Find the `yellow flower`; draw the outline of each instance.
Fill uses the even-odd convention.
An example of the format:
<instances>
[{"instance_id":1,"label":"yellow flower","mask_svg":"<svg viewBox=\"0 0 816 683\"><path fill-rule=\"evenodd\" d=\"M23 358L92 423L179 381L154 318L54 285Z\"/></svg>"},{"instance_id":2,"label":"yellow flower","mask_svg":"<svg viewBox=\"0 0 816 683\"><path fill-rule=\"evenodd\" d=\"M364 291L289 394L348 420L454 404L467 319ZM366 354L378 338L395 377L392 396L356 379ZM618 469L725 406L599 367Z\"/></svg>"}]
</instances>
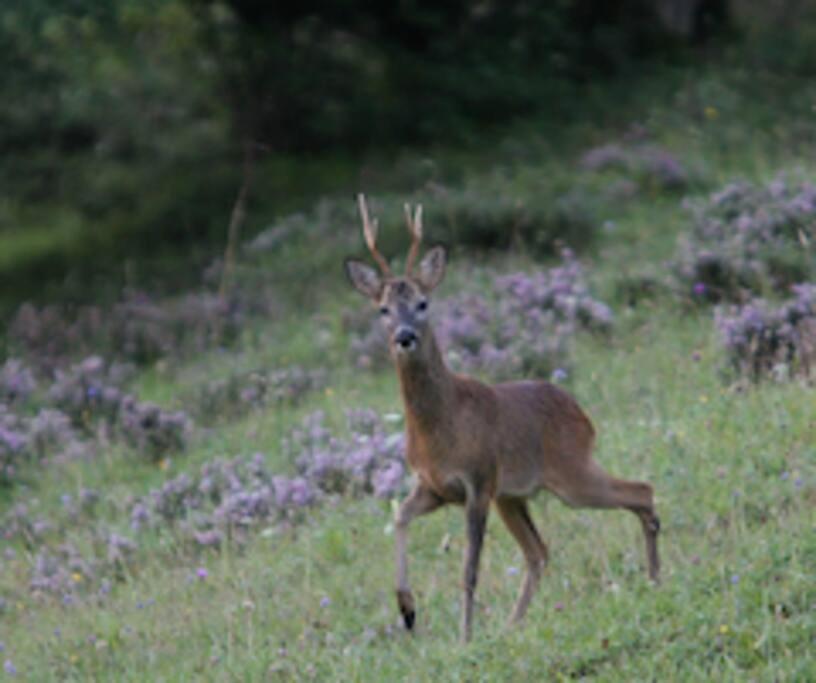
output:
<instances>
[{"instance_id":1,"label":"yellow flower","mask_svg":"<svg viewBox=\"0 0 816 683\"><path fill-rule=\"evenodd\" d=\"M719 114L718 110L712 106L707 106L704 110L705 117L710 120L714 120L718 118Z\"/></svg>"},{"instance_id":2,"label":"yellow flower","mask_svg":"<svg viewBox=\"0 0 816 683\"><path fill-rule=\"evenodd\" d=\"M83 576L78 572L73 572L71 576L72 580L76 583L80 583L83 579Z\"/></svg>"},{"instance_id":3,"label":"yellow flower","mask_svg":"<svg viewBox=\"0 0 816 683\"><path fill-rule=\"evenodd\" d=\"M719 626L719 633L723 635L724 635L728 634L730 629L727 625L723 624Z\"/></svg>"},{"instance_id":4,"label":"yellow flower","mask_svg":"<svg viewBox=\"0 0 816 683\"><path fill-rule=\"evenodd\" d=\"M709 400L707 395L703 394L704 395L700 395L699 399L701 403L707 403L708 401Z\"/></svg>"},{"instance_id":5,"label":"yellow flower","mask_svg":"<svg viewBox=\"0 0 816 683\"><path fill-rule=\"evenodd\" d=\"M159 462L159 469L163 471L166 470L169 466L169 461L166 457Z\"/></svg>"}]
</instances>

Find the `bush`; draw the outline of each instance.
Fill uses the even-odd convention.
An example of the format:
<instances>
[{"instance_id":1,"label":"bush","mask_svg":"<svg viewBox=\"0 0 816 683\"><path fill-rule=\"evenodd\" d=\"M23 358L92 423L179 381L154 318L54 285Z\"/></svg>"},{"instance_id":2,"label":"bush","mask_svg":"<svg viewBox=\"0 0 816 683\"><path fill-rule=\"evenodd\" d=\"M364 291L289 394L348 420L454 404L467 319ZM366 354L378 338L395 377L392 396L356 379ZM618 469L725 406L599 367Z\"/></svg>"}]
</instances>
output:
<instances>
[{"instance_id":1,"label":"bush","mask_svg":"<svg viewBox=\"0 0 816 683\"><path fill-rule=\"evenodd\" d=\"M284 442L284 449L295 461L298 471L309 481L325 492L367 494L373 493L379 497L392 497L404 488L403 480L407 473L404 464L404 434L387 430L381 417L374 410L349 410L347 414L349 437L343 440L331 432L324 424L325 414L319 411L306 417L300 428L294 430Z\"/></svg>"},{"instance_id":2,"label":"bush","mask_svg":"<svg viewBox=\"0 0 816 683\"><path fill-rule=\"evenodd\" d=\"M524 246L539 254L556 253L558 244L567 244L576 248L583 248L592 241L597 230L596 203L593 197L579 189L560 191L544 181L533 184L493 176L457 189L433 185L429 189L432 197L417 199L425 204L425 222L430 228L434 239L455 245L480 249L501 249Z\"/></svg>"},{"instance_id":3,"label":"bush","mask_svg":"<svg viewBox=\"0 0 816 683\"><path fill-rule=\"evenodd\" d=\"M792 284L805 281L815 276L814 259L807 246L816 216L816 186L808 182L796 183L781 177L763 186L740 181L732 182L705 200L686 204L692 216L693 226L690 234L683 238L673 263L673 269L685 295L701 301L737 301L769 291L784 292Z\"/></svg>"},{"instance_id":4,"label":"bush","mask_svg":"<svg viewBox=\"0 0 816 683\"><path fill-rule=\"evenodd\" d=\"M261 409L271 405L284 403L293 404L298 402L308 393L324 386L326 382L326 370L308 370L298 366L290 366L276 370L245 372L234 374L224 379L208 382L197 395L195 401L197 415L209 420L214 418L239 415L254 409Z\"/></svg>"},{"instance_id":5,"label":"bush","mask_svg":"<svg viewBox=\"0 0 816 683\"><path fill-rule=\"evenodd\" d=\"M126 292L125 297L113 308L111 326L111 346L132 361L142 363L183 351L197 353L218 344L228 344L235 340L241 325L241 316L237 306L222 300L216 295L205 292L191 292L179 297L157 301L142 293Z\"/></svg>"},{"instance_id":6,"label":"bush","mask_svg":"<svg viewBox=\"0 0 816 683\"><path fill-rule=\"evenodd\" d=\"M783 379L799 374L809 374L816 365L816 285L803 284L792 287L794 297L780 305L774 306L763 300L756 299L742 306L727 308L719 308L716 312L716 321L730 366L736 373L756 381L768 377Z\"/></svg>"},{"instance_id":7,"label":"bush","mask_svg":"<svg viewBox=\"0 0 816 683\"><path fill-rule=\"evenodd\" d=\"M185 411L167 411L152 403L138 401L131 396L124 396L120 402L117 417L117 427L127 443L139 453L151 459L157 460L167 454L184 451L192 428L192 423Z\"/></svg>"},{"instance_id":8,"label":"bush","mask_svg":"<svg viewBox=\"0 0 816 683\"><path fill-rule=\"evenodd\" d=\"M63 370L57 370L53 382L46 392L46 401L69 415L76 426L92 431L93 424L100 418L111 422L115 420L123 396L122 386L132 373L132 366L115 363L109 364L99 356L90 356L84 360L70 366Z\"/></svg>"},{"instance_id":9,"label":"bush","mask_svg":"<svg viewBox=\"0 0 816 683\"><path fill-rule=\"evenodd\" d=\"M95 306L85 306L72 313L62 306L48 305L39 308L30 303L25 303L18 308L8 328L8 339L9 347L21 356L42 374L50 375L69 358L91 354L94 349L98 349L105 333L103 320L105 316L102 310Z\"/></svg>"},{"instance_id":10,"label":"bush","mask_svg":"<svg viewBox=\"0 0 816 683\"><path fill-rule=\"evenodd\" d=\"M29 456L27 435L22 419L7 410L6 406L0 404L0 483L9 484L16 478L19 467Z\"/></svg>"},{"instance_id":11,"label":"bush","mask_svg":"<svg viewBox=\"0 0 816 683\"><path fill-rule=\"evenodd\" d=\"M7 405L0 403L0 484L7 485L14 484L19 478L22 469L29 464L39 462L48 456L61 457L72 457L92 452L91 445L82 441L72 427L69 417L58 410L42 409L33 417L24 417L13 412Z\"/></svg>"},{"instance_id":12,"label":"bush","mask_svg":"<svg viewBox=\"0 0 816 683\"><path fill-rule=\"evenodd\" d=\"M449 186L430 181L414 193L403 195L380 195L369 199L370 210L380 223L378 246L383 253L403 255L407 239L403 210L404 202L423 205L425 230L431 241L480 250L524 247L540 254L557 253L560 244L582 249L593 240L598 228L597 202L592 194L582 188L561 186L563 182L539 177L523 178L499 173L476 179L461 187ZM348 201L322 200L310 214L296 213L283 217L244 246L244 253L248 259L257 259L293 240L310 240L317 237L339 250L360 248L360 221L354 202Z\"/></svg>"},{"instance_id":13,"label":"bush","mask_svg":"<svg viewBox=\"0 0 816 683\"><path fill-rule=\"evenodd\" d=\"M678 192L687 189L695 175L679 161L676 156L666 149L656 145L641 143L625 145L611 143L590 149L580 158L580 165L583 170L594 172L618 172L633 180L639 189L655 192Z\"/></svg>"},{"instance_id":14,"label":"bush","mask_svg":"<svg viewBox=\"0 0 816 683\"><path fill-rule=\"evenodd\" d=\"M50 374L74 358L102 351L127 361L144 364L162 357L202 351L217 344L229 344L236 339L244 320L240 302L234 300L223 302L217 295L204 292L192 292L176 298L155 299L143 293L125 291L120 300L111 307L85 306L73 311L64 306L48 305L38 308L27 302L17 310L8 331L10 347L32 364L43 374Z\"/></svg>"},{"instance_id":15,"label":"bush","mask_svg":"<svg viewBox=\"0 0 816 683\"><path fill-rule=\"evenodd\" d=\"M21 359L10 358L0 368L0 402L11 404L24 403L36 389L37 383L33 372Z\"/></svg>"},{"instance_id":16,"label":"bush","mask_svg":"<svg viewBox=\"0 0 816 683\"><path fill-rule=\"evenodd\" d=\"M56 379L48 392L48 400L71 417L73 424L93 436L101 423L114 435L119 435L142 455L155 459L172 452L184 450L192 427L192 422L184 411L167 411L153 404L139 401L134 397L125 393L121 387L132 370L129 366L116 363L107 364L101 357L93 356L62 371L57 371Z\"/></svg>"},{"instance_id":17,"label":"bush","mask_svg":"<svg viewBox=\"0 0 816 683\"><path fill-rule=\"evenodd\" d=\"M261 524L295 519L302 509L332 495L374 495L390 498L405 489L404 446L402 434L387 430L383 419L372 410L357 410L348 412L349 435L343 438L327 428L323 412L312 413L284 439L283 450L294 461L298 474L292 477L277 474L271 470L262 454L229 460L218 460L205 464L194 477L183 473L131 505L131 527L136 530L170 524L199 546L217 546L228 538L243 539L248 530Z\"/></svg>"}]
</instances>

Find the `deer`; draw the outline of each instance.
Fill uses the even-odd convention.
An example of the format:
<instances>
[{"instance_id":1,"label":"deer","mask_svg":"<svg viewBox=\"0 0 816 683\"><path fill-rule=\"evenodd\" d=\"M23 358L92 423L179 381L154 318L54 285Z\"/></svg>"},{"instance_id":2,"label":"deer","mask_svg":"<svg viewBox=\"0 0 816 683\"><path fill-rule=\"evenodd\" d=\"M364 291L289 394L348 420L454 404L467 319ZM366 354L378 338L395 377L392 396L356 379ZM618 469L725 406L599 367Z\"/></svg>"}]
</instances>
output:
<instances>
[{"instance_id":1,"label":"deer","mask_svg":"<svg viewBox=\"0 0 816 683\"><path fill-rule=\"evenodd\" d=\"M352 286L374 304L385 331L399 383L404 410L407 464L415 475L413 488L396 510L394 524L397 605L407 631L413 631L416 620L416 606L408 578L407 552L408 528L412 521L448 505L463 505L466 524L460 637L463 642L471 640L475 593L488 514L492 504L521 549L526 564L520 590L508 622L513 625L523 620L549 560L549 552L530 514L527 501L542 489L548 491L572 508L626 509L638 516L644 533L649 578L657 584L660 568L657 540L661 522L655 512L652 486L645 482L619 479L610 475L591 457L596 434L592 423L571 393L548 381L524 380L490 385L449 370L430 323L430 294L443 280L447 263L447 249L441 245L432 246L417 264L423 234L422 207L405 205L405 218L411 241L403 276L394 275L376 245L379 224L370 217L364 194L357 197L365 242L379 270L356 258L345 259L345 272Z\"/></svg>"}]
</instances>

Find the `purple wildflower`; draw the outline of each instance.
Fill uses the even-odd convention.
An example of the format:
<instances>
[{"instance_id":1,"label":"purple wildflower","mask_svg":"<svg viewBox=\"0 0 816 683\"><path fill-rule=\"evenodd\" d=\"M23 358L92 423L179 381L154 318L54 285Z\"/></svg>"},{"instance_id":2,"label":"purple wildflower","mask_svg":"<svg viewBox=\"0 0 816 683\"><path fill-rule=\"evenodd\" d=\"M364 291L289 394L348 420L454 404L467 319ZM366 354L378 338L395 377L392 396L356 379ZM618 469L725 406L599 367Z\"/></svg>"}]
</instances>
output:
<instances>
[{"instance_id":1,"label":"purple wildflower","mask_svg":"<svg viewBox=\"0 0 816 683\"><path fill-rule=\"evenodd\" d=\"M794 297L775 307L760 299L754 299L739 307L719 308L716 312L715 320L720 331L722 343L727 353L732 366L737 372L756 380L766 377L782 378L792 376L797 370L805 371L816 355L816 285L802 284L792 288Z\"/></svg>"},{"instance_id":2,"label":"purple wildflower","mask_svg":"<svg viewBox=\"0 0 816 683\"><path fill-rule=\"evenodd\" d=\"M743 182L732 182L706 200L687 204L692 220L692 230L681 241L672 265L677 279L696 297L704 296L711 301L721 299L735 301L744 299L746 292L783 291L793 282L811 280L816 273L806 249L801 249L801 235L807 235L816 216L816 186L808 182L795 183L782 177L765 186L758 186ZM697 286L705 286L705 292Z\"/></svg>"},{"instance_id":3,"label":"purple wildflower","mask_svg":"<svg viewBox=\"0 0 816 683\"><path fill-rule=\"evenodd\" d=\"M563 382L567 379L568 375L567 371L562 368L556 368L553 372L551 376L551 381L557 383Z\"/></svg>"}]
</instances>

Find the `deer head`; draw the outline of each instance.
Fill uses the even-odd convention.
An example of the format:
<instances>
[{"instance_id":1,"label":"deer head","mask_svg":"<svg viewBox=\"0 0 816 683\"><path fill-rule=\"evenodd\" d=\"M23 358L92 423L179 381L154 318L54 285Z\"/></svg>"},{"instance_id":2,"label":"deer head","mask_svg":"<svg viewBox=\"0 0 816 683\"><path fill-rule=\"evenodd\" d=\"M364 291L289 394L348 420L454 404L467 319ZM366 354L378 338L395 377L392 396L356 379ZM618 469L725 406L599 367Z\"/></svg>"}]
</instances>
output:
<instances>
[{"instance_id":1,"label":"deer head","mask_svg":"<svg viewBox=\"0 0 816 683\"><path fill-rule=\"evenodd\" d=\"M447 260L445 247L440 246L432 247L418 264L417 271L413 273L422 238L422 205L417 206L413 214L409 205L405 205L406 224L412 240L406 263L404 276L393 276L387 262L376 247L377 221L370 218L365 198L361 193L357 198L366 243L380 271L359 260L346 259L345 269L351 283L359 292L371 300L377 308L395 358L399 361L404 361L421 353L429 336L428 329L429 295L443 279Z\"/></svg>"}]
</instances>

